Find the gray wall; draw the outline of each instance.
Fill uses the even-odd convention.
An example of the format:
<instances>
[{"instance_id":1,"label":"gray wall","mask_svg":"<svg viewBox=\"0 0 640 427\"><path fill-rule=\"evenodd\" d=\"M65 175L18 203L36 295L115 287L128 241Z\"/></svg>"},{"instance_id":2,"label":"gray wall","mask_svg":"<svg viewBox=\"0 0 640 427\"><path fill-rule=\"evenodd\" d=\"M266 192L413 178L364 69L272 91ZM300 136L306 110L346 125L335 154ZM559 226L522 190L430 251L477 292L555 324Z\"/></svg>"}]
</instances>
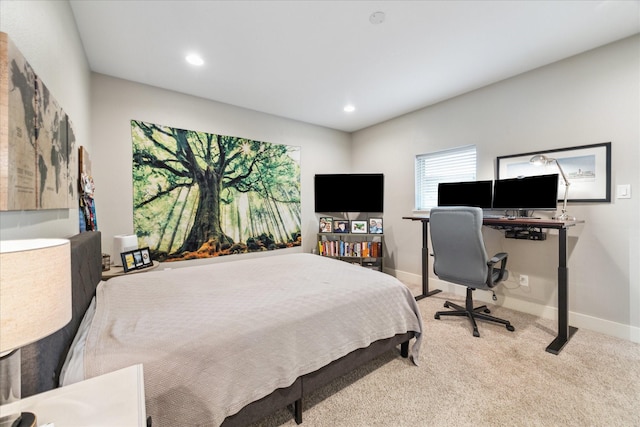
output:
<instances>
[{"instance_id":1,"label":"gray wall","mask_svg":"<svg viewBox=\"0 0 640 427\"><path fill-rule=\"evenodd\" d=\"M640 174L640 35L559 62L360 131L353 135L353 164L355 170L373 167L386 175L385 238L391 253L386 265L395 269L398 276L410 281L419 282L421 237L419 224L400 218L411 214L414 207L414 155L474 143L478 151L478 179L494 179L495 159L499 156L612 141L612 176L613 198L611 203L569 204L569 213L587 222L570 230L570 319L574 324L640 340L639 226ZM542 242L506 240L497 231L485 230L492 249L510 252L511 281L499 290L504 304L521 310L555 317L556 295L557 234ZM615 187L619 184L631 184L633 197L629 199L615 199ZM529 274L529 288L520 288L516 282L518 274Z\"/></svg>"}]
</instances>

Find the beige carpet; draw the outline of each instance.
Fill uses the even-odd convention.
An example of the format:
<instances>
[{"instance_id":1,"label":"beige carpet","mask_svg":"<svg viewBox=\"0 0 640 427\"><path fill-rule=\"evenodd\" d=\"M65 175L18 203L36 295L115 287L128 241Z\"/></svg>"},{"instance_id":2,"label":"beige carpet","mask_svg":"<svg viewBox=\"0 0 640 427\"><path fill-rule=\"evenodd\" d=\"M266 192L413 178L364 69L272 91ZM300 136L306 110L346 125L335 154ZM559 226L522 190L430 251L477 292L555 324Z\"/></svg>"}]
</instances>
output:
<instances>
[{"instance_id":1,"label":"beige carpet","mask_svg":"<svg viewBox=\"0 0 640 427\"><path fill-rule=\"evenodd\" d=\"M509 332L503 326L479 322L480 339L473 337L467 318L432 318L435 311L440 310L446 297L465 305L460 297L441 293L418 302L423 316L425 331L419 367L395 354L384 355L311 395L304 403L303 427L426 426L640 426L640 345L582 329L577 332L559 355L548 354L544 348L554 339L556 332L555 321L540 319L530 315L490 305L493 314L511 321L517 331ZM280 410L252 427L296 426L289 412Z\"/></svg>"}]
</instances>

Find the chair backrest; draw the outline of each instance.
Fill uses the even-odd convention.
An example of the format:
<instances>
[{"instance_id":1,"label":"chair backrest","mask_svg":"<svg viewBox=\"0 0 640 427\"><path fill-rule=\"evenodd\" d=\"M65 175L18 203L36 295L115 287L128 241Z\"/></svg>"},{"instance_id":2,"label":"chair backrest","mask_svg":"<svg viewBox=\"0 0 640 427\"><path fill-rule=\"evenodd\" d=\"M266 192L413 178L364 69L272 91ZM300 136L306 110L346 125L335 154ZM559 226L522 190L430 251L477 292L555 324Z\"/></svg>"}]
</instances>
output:
<instances>
[{"instance_id":1,"label":"chair backrest","mask_svg":"<svg viewBox=\"0 0 640 427\"><path fill-rule=\"evenodd\" d=\"M474 207L437 207L431 209L429 218L434 259L434 272L442 280L474 288L487 289L488 259L481 230L483 219L482 209Z\"/></svg>"}]
</instances>

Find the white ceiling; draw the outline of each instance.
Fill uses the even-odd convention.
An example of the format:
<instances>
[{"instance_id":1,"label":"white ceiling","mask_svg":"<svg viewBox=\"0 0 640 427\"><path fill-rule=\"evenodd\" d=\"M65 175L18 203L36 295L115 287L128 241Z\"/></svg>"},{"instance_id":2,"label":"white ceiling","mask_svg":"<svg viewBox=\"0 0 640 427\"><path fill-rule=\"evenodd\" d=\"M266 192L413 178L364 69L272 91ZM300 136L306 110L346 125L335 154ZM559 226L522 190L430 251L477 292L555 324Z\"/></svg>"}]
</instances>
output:
<instances>
[{"instance_id":1,"label":"white ceiling","mask_svg":"<svg viewBox=\"0 0 640 427\"><path fill-rule=\"evenodd\" d=\"M640 1L505 1L185 1L72 1L71 5L91 69L95 72L293 119L350 132L363 128L640 32ZM189 52L198 52L206 63L200 67L191 66L183 60ZM377 11L385 12L385 21L379 24L370 23L370 16ZM349 103L355 106L355 112L345 114L343 107Z\"/></svg>"}]
</instances>

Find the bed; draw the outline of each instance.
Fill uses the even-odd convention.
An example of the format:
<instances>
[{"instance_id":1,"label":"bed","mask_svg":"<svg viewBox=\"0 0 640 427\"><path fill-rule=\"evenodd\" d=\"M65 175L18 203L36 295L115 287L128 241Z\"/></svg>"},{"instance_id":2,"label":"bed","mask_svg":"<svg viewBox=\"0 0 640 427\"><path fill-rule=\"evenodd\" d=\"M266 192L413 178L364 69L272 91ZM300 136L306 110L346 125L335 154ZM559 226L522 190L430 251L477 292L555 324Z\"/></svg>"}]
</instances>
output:
<instances>
[{"instance_id":1,"label":"bed","mask_svg":"<svg viewBox=\"0 0 640 427\"><path fill-rule=\"evenodd\" d=\"M291 406L297 423L302 422L302 400L304 396L354 368L400 345L402 356L417 362L421 341L422 323L415 300L407 288L390 276L345 263L309 254L295 253L250 259L122 276L103 282L99 279L101 260L99 232L71 237L74 298L73 321L64 329L23 352L23 390L38 392L55 387L57 380L66 383L98 375L138 363L144 366L146 406L154 426L177 425L246 425L280 408ZM76 349L78 329L84 331L81 350ZM77 360L62 366L70 350ZM90 305L94 311L89 320L81 321ZM96 303L90 303L95 292Z\"/></svg>"}]
</instances>

